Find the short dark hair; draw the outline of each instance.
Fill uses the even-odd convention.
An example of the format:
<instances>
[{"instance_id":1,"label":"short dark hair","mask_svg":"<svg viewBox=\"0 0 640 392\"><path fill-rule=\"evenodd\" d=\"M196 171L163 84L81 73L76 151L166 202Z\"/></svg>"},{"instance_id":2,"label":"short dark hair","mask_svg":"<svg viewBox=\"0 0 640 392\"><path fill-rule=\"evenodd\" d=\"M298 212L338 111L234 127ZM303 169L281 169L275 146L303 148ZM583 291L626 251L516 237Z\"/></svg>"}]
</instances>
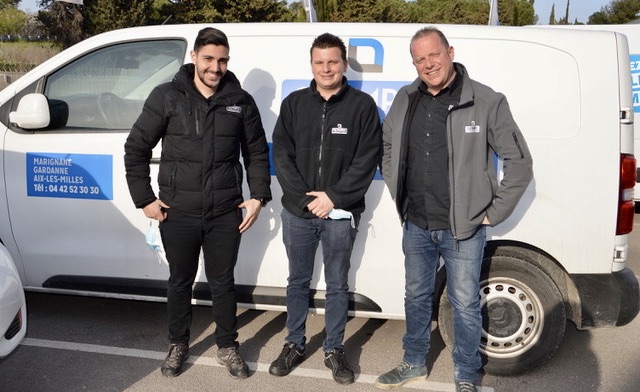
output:
<instances>
[{"instance_id":1,"label":"short dark hair","mask_svg":"<svg viewBox=\"0 0 640 392\"><path fill-rule=\"evenodd\" d=\"M437 28L432 26L428 26L420 29L415 33L410 42L410 46L417 39L424 37L431 34L437 34L445 48L449 49L450 45L445 35Z\"/></svg>"},{"instance_id":2,"label":"short dark hair","mask_svg":"<svg viewBox=\"0 0 640 392\"><path fill-rule=\"evenodd\" d=\"M218 46L223 46L229 49L229 45L227 36L221 30L211 27L206 27L199 31L195 41L194 47L194 51L198 52L197 51L204 46L211 44Z\"/></svg>"},{"instance_id":3,"label":"short dark hair","mask_svg":"<svg viewBox=\"0 0 640 392\"><path fill-rule=\"evenodd\" d=\"M310 55L312 55L314 48L322 49L335 48L333 47L339 48L341 52L341 56L344 61L347 61L347 57L346 48L344 42L338 37L332 34L328 33L323 33L315 38L310 49Z\"/></svg>"}]
</instances>

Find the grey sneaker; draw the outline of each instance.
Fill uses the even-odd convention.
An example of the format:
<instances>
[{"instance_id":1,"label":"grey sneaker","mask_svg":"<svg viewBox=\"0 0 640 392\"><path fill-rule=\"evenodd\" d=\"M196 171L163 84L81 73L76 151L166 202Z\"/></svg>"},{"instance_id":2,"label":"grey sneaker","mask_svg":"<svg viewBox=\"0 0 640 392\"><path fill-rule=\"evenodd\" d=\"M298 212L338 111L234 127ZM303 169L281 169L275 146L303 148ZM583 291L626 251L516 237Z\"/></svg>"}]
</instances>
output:
<instances>
[{"instance_id":1,"label":"grey sneaker","mask_svg":"<svg viewBox=\"0 0 640 392\"><path fill-rule=\"evenodd\" d=\"M276 376L287 376L293 369L293 368L302 362L305 354L305 350L300 348L294 343L286 343L277 359L270 364L269 373Z\"/></svg>"},{"instance_id":2,"label":"grey sneaker","mask_svg":"<svg viewBox=\"0 0 640 392\"><path fill-rule=\"evenodd\" d=\"M161 367L161 372L164 376L171 377L175 377L179 375L183 364L187 359L189 355L189 349L188 344L184 343L171 343L169 346L169 351Z\"/></svg>"},{"instance_id":3,"label":"grey sneaker","mask_svg":"<svg viewBox=\"0 0 640 392\"><path fill-rule=\"evenodd\" d=\"M426 380L427 372L427 365L417 366L411 365L404 361L400 365L390 371L379 376L376 380L375 387L381 389L390 389L399 387L409 382Z\"/></svg>"},{"instance_id":4,"label":"grey sneaker","mask_svg":"<svg viewBox=\"0 0 640 392\"><path fill-rule=\"evenodd\" d=\"M477 389L475 384L471 382L459 381L458 381L454 384L456 384L456 392L477 392Z\"/></svg>"},{"instance_id":5,"label":"grey sneaker","mask_svg":"<svg viewBox=\"0 0 640 392\"><path fill-rule=\"evenodd\" d=\"M324 360L325 365L332 370L332 374L335 381L340 384L350 384L354 382L354 372L349 366L346 359L344 351L342 348L337 348L325 353Z\"/></svg>"},{"instance_id":6,"label":"grey sneaker","mask_svg":"<svg viewBox=\"0 0 640 392\"><path fill-rule=\"evenodd\" d=\"M225 348L219 348L217 354L216 360L221 364L226 366L229 373L231 377L243 379L249 377L249 370L247 365L241 357L237 347L229 347Z\"/></svg>"}]
</instances>

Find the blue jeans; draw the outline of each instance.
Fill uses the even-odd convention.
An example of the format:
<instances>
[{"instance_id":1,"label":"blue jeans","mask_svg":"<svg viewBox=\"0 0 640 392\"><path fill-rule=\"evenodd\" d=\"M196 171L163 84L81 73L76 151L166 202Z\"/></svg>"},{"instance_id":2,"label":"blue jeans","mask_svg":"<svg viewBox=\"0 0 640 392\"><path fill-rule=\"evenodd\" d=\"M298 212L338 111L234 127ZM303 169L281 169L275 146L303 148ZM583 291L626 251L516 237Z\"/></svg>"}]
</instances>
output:
<instances>
[{"instance_id":1,"label":"blue jeans","mask_svg":"<svg viewBox=\"0 0 640 392\"><path fill-rule=\"evenodd\" d=\"M289 273L287 289L287 317L286 326L288 330L286 340L304 349L306 340L306 322L310 301L310 283L313 275L316 250L321 241L322 245L326 290L325 321L326 337L322 346L325 352L342 347L347 320L349 295L348 290L348 274L350 267L350 260L357 229L352 227L350 219L336 220L315 218L307 219L298 217L283 209L282 214L283 240L289 260ZM358 222L359 216L354 220Z\"/></svg>"},{"instance_id":2,"label":"blue jeans","mask_svg":"<svg viewBox=\"0 0 640 392\"><path fill-rule=\"evenodd\" d=\"M454 342L453 357L455 368L454 380L476 382L482 363L478 350L480 343L482 327L479 294L479 283L481 267L486 239L486 227L481 225L473 236L464 240L456 240L449 229L432 231L423 229L407 221L403 229L403 249L405 256L405 273L406 277L405 298L406 333L403 338L404 360L410 364L420 366L425 364L430 345L430 339L433 305L436 277L441 257L443 258L446 271L447 292L454 309Z\"/></svg>"}]
</instances>

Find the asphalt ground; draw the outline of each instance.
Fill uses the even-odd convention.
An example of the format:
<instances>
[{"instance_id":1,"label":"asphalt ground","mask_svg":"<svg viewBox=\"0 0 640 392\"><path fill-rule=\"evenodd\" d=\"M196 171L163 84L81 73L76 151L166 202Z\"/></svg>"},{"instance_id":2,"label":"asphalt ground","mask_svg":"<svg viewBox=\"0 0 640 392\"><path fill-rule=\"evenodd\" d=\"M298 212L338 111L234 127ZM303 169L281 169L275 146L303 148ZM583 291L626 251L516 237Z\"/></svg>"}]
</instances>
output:
<instances>
[{"instance_id":1,"label":"asphalt ground","mask_svg":"<svg viewBox=\"0 0 640 392\"><path fill-rule=\"evenodd\" d=\"M28 336L17 349L0 363L0 391L323 391L373 391L375 377L399 364L402 354L403 321L353 318L347 324L345 343L347 357L356 374L356 383L346 386L336 384L323 363L322 348L324 316L309 314L307 326L308 343L306 360L287 377L275 377L267 373L269 365L278 355L284 342L286 313L270 311L239 310L241 352L251 370L249 379L236 380L229 377L225 368L215 362L211 308L204 306L194 306L190 357L181 376L171 379L160 375L159 367L167 351L165 304L159 303L35 293L28 293ZM515 377L484 375L479 391L576 391L628 392L640 390L640 316L631 323L622 327L578 331L573 324L568 323L564 341L556 354L546 365ZM433 334L429 363L430 373L427 381L409 384L401 390L455 391L452 381L453 367L449 350L443 344L436 327ZM640 276L640 224L636 223L631 237L629 266Z\"/></svg>"}]
</instances>

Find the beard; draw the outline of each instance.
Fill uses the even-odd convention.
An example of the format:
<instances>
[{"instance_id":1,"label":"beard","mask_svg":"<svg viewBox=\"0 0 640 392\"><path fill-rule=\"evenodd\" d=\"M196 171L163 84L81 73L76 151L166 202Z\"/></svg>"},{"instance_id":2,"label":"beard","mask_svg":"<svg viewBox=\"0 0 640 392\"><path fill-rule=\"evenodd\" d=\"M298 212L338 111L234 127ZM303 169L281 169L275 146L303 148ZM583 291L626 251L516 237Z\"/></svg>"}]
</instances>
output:
<instances>
[{"instance_id":1,"label":"beard","mask_svg":"<svg viewBox=\"0 0 640 392\"><path fill-rule=\"evenodd\" d=\"M213 71L215 72L208 71L204 71L198 70L197 74L199 79L204 85L213 90L217 89L224 74L223 72L219 71ZM215 75L215 78L210 78Z\"/></svg>"}]
</instances>

